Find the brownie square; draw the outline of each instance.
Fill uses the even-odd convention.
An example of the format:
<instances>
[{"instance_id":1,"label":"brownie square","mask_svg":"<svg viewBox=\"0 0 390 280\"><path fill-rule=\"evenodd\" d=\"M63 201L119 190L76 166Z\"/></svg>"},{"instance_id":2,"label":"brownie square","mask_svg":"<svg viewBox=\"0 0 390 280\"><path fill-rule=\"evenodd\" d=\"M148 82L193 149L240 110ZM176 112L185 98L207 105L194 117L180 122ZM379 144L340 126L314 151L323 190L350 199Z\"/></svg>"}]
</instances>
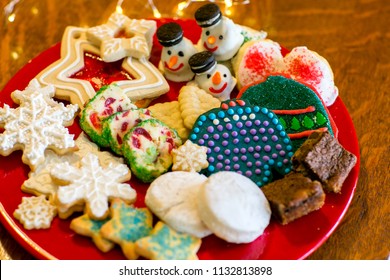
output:
<instances>
[{"instance_id":1,"label":"brownie square","mask_svg":"<svg viewBox=\"0 0 390 280\"><path fill-rule=\"evenodd\" d=\"M310 135L300 148L298 148L292 158L293 167L295 171L302 172L313 179L321 182L325 191L339 193L345 180L357 161L356 156L344 149L337 140L328 132L315 132Z\"/></svg>"},{"instance_id":2,"label":"brownie square","mask_svg":"<svg viewBox=\"0 0 390 280\"><path fill-rule=\"evenodd\" d=\"M314 181L300 173L293 172L288 174L283 178L270 183L261 188L270 204L272 212L272 216L279 222L284 225L311 212L319 209L323 206L325 199L325 194L320 182Z\"/></svg>"}]
</instances>

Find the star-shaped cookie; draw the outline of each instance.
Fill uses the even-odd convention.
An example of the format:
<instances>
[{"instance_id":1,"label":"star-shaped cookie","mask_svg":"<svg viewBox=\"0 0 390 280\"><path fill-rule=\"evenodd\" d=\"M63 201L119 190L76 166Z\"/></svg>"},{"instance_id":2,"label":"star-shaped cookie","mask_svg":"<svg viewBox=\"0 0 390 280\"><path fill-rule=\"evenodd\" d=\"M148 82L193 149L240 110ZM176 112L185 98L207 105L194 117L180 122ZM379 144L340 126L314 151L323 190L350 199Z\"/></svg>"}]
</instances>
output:
<instances>
[{"instance_id":1,"label":"star-shaped cookie","mask_svg":"<svg viewBox=\"0 0 390 280\"><path fill-rule=\"evenodd\" d=\"M84 236L91 237L96 246L103 252L107 252L111 250L115 245L115 244L102 236L100 232L101 227L109 220L108 218L104 220L96 220L92 219L86 214L78 217L72 220L70 224L70 228L77 233Z\"/></svg>"},{"instance_id":2,"label":"star-shaped cookie","mask_svg":"<svg viewBox=\"0 0 390 280\"><path fill-rule=\"evenodd\" d=\"M150 235L138 240L135 244L136 252L143 257L154 260L194 260L198 259L196 254L200 247L201 243L201 239L184 233L180 233L175 231L162 222L160 220L153 229Z\"/></svg>"},{"instance_id":3,"label":"star-shaped cookie","mask_svg":"<svg viewBox=\"0 0 390 280\"><path fill-rule=\"evenodd\" d=\"M52 177L63 182L68 185L60 186L57 192L57 198L60 208L70 208L84 202L86 207L86 212L92 218L99 220L105 219L109 213L108 208L109 201L115 198L120 198L130 203L134 202L136 198L136 192L128 183L122 183L129 180L131 175L128 167L124 164L110 164L104 168L100 164L98 156L91 154L87 154L80 162L79 168L71 165L67 162L54 165L50 171Z\"/></svg>"},{"instance_id":4,"label":"star-shaped cookie","mask_svg":"<svg viewBox=\"0 0 390 280\"><path fill-rule=\"evenodd\" d=\"M56 89L55 97L59 99L69 101L73 104L78 104L82 110L87 101L91 99L96 93L95 89L89 81L82 79L72 78L72 75L85 68L84 57L85 54L91 54L100 57L100 48L91 43L87 38L86 33L88 29L84 28L70 26L65 29L61 44L61 56L59 60L50 65L36 76L39 82L45 85L53 84ZM133 79L120 80L115 82L128 96L132 102L157 97L169 91L169 85L158 69L145 57L139 59L132 57L124 57L122 64L123 70L130 74Z\"/></svg>"},{"instance_id":5,"label":"star-shaped cookie","mask_svg":"<svg viewBox=\"0 0 390 280\"><path fill-rule=\"evenodd\" d=\"M149 57L153 41L153 36L157 28L156 22L152 20L139 19L131 19L120 13L113 13L105 24L87 29L87 38L94 44L100 47L100 54L103 61L108 62L116 61L127 56L137 58Z\"/></svg>"},{"instance_id":6,"label":"star-shaped cookie","mask_svg":"<svg viewBox=\"0 0 390 280\"><path fill-rule=\"evenodd\" d=\"M153 216L149 209L145 208L136 208L131 205L128 205L118 198L112 201L110 209L112 218L107 223L103 225L100 231L102 236L120 245L125 256L129 259L137 259L138 255L135 251L134 242L148 235L152 229L152 222Z\"/></svg>"},{"instance_id":7,"label":"star-shaped cookie","mask_svg":"<svg viewBox=\"0 0 390 280\"><path fill-rule=\"evenodd\" d=\"M48 102L49 91L31 90L27 88L26 92L17 91L11 95L20 102L20 106L15 109L6 104L0 110L0 126L4 127L4 131L0 136L0 154L6 156L17 150L23 150L22 161L27 164L34 170L36 166L44 161L46 149L52 149L58 153L62 154L75 149L75 143L73 139L73 135L69 133L66 127L72 124L75 116L78 109L78 105L69 105L65 106L52 100Z\"/></svg>"}]
</instances>

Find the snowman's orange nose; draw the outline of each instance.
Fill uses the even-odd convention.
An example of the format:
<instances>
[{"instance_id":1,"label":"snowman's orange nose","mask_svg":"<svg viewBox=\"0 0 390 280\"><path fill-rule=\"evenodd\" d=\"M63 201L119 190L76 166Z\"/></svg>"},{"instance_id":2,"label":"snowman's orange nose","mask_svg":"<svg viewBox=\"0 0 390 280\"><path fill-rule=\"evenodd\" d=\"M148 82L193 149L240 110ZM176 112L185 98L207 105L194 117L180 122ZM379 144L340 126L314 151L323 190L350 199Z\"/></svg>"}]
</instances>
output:
<instances>
[{"instance_id":1,"label":"snowman's orange nose","mask_svg":"<svg viewBox=\"0 0 390 280\"><path fill-rule=\"evenodd\" d=\"M210 44L214 44L216 42L216 38L214 36L210 36L207 38L207 42Z\"/></svg>"},{"instance_id":2,"label":"snowman's orange nose","mask_svg":"<svg viewBox=\"0 0 390 280\"><path fill-rule=\"evenodd\" d=\"M177 63L178 59L179 58L175 55L176 56L171 56L169 60L168 66L170 67L168 68L171 68Z\"/></svg>"},{"instance_id":3,"label":"snowman's orange nose","mask_svg":"<svg viewBox=\"0 0 390 280\"><path fill-rule=\"evenodd\" d=\"M213 75L212 80L213 84L216 85L220 84L221 80L221 76L219 72L218 71Z\"/></svg>"}]
</instances>

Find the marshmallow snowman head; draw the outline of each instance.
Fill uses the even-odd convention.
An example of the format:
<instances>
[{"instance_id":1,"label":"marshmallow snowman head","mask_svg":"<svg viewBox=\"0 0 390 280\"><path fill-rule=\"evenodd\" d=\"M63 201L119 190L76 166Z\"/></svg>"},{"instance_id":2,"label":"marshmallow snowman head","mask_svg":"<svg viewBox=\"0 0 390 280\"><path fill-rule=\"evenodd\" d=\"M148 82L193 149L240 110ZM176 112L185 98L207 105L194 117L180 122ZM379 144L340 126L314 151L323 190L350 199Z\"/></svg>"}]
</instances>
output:
<instances>
[{"instance_id":1,"label":"marshmallow snowman head","mask_svg":"<svg viewBox=\"0 0 390 280\"><path fill-rule=\"evenodd\" d=\"M195 16L197 23L202 29L201 37L199 43L200 46L205 50L212 52L217 61L225 61L231 59L237 52L244 41L244 37L241 33L241 30L235 25L233 21L223 16L217 4L211 3L201 7L196 11Z\"/></svg>"},{"instance_id":2,"label":"marshmallow snowman head","mask_svg":"<svg viewBox=\"0 0 390 280\"><path fill-rule=\"evenodd\" d=\"M190 57L197 52L195 47L192 42L183 36L183 31L180 25L174 22L165 24L158 28L156 35L161 45L163 46L161 56L160 67L167 79L176 82L181 82L193 80L194 75L188 63Z\"/></svg>"},{"instance_id":3,"label":"marshmallow snowman head","mask_svg":"<svg viewBox=\"0 0 390 280\"><path fill-rule=\"evenodd\" d=\"M214 57L212 53L208 51L204 51L195 54L190 58L189 63L193 72L195 73L195 81L199 87L218 99L222 101L230 99L230 95L236 84L236 80L231 74L230 70L225 66L216 62Z\"/></svg>"}]
</instances>

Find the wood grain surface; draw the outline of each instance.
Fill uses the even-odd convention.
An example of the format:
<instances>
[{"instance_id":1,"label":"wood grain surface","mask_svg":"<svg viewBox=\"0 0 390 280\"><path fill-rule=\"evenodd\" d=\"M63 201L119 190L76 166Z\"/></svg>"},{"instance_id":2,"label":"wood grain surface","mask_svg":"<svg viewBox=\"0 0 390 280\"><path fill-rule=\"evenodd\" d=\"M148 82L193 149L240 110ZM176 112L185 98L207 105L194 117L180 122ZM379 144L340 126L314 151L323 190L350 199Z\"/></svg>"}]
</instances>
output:
<instances>
[{"instance_id":1,"label":"wood grain surface","mask_svg":"<svg viewBox=\"0 0 390 280\"><path fill-rule=\"evenodd\" d=\"M235 6L230 16L235 22L268 32L268 37L288 48L304 45L325 57L332 67L341 98L346 106L354 123L359 143L361 155L361 166L357 188L349 209L335 231L324 244L307 259L388 259L390 251L390 229L389 225L390 209L389 197L390 192L389 167L390 139L389 135L390 121L390 1L376 0L324 0L320 1L306 0L251 0L249 5ZM18 2L10 14L6 14L4 9L12 1L0 0L0 91L11 77L30 60L49 47L60 41L65 27L69 25L82 26L93 26L103 23L115 9L116 1L95 1L35 0L13 1ZM32 258L7 232L0 224L0 259L28 259ZM122 6L126 15L133 18L153 17L152 10L146 1L123 1ZM172 17L178 1L154 1L163 17ZM197 5L192 3L181 16L192 18Z\"/></svg>"}]
</instances>

